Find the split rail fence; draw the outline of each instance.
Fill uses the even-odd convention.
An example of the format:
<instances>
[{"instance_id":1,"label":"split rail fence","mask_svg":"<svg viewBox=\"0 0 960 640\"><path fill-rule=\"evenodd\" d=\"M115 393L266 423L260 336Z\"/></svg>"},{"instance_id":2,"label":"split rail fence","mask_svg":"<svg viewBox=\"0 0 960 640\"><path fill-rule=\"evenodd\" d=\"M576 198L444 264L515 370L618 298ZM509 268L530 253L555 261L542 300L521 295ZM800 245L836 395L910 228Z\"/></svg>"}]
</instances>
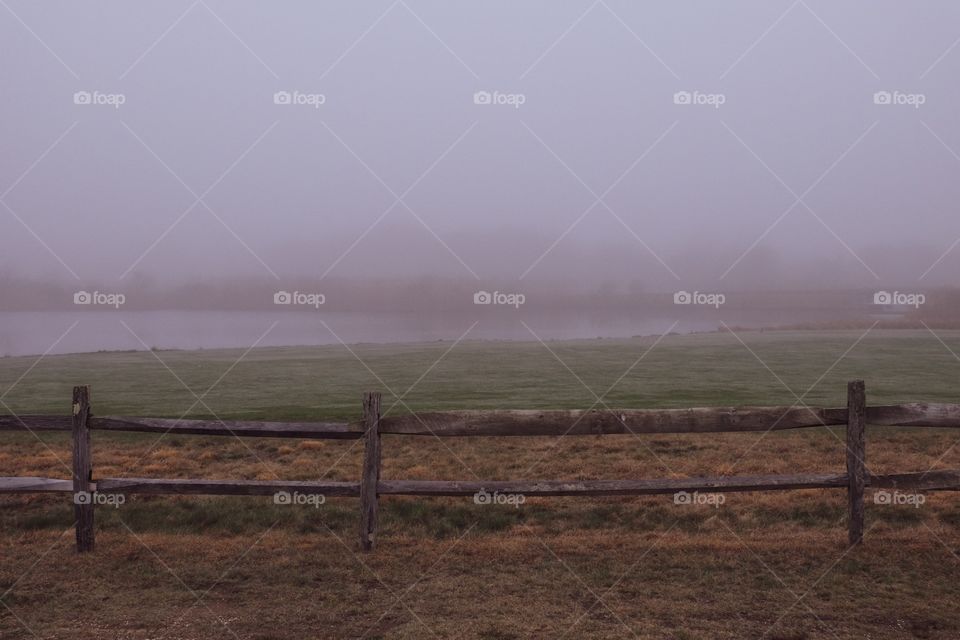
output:
<instances>
[{"instance_id":1,"label":"split rail fence","mask_svg":"<svg viewBox=\"0 0 960 640\"><path fill-rule=\"evenodd\" d=\"M850 544L862 543L864 531L864 497L865 487L921 491L960 490L960 470L936 470L879 475L868 474L865 464L865 425L909 427L960 428L960 404L915 403L867 407L863 380L849 382L847 408L765 407L610 410L477 410L420 413L395 417L382 417L380 393L364 393L361 423L317 422L267 422L188 420L92 415L88 386L74 387L72 416L48 415L0 415L0 430L71 430L73 447L73 476L71 480L33 477L0 477L0 493L65 492L74 495L77 551L94 550L94 494L276 495L280 492L360 498L360 547L367 552L374 547L377 534L379 497L393 495L434 496L471 496L481 492L538 496L629 496L694 492L737 492L809 489L846 489L848 497L848 537ZM756 432L841 425L846 426L846 469L835 473L814 473L650 479L556 481L552 480L468 481L381 479L382 434L441 437L470 436L553 436L741 432ZM94 478L90 435L92 430L160 433L164 434L311 439L365 439L363 466L360 481L293 481L115 478Z\"/></svg>"}]
</instances>

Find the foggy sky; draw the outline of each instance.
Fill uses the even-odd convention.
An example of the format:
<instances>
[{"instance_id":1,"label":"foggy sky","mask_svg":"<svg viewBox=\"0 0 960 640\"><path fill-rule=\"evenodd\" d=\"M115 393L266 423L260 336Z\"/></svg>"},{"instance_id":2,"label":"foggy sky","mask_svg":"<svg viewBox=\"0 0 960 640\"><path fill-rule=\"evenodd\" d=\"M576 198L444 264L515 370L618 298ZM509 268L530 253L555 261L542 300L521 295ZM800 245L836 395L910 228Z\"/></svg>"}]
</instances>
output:
<instances>
[{"instance_id":1,"label":"foggy sky","mask_svg":"<svg viewBox=\"0 0 960 640\"><path fill-rule=\"evenodd\" d=\"M470 282L562 283L587 288L600 282L663 292L685 287L824 288L956 284L960 269L959 189L960 6L951 2L661 2L302 2L7 2L0 10L0 140L0 275L71 283L212 280L248 275L257 279L442 277ZM474 104L477 91L523 94L522 106ZM275 92L323 94L322 106L274 104ZM674 104L675 92L723 94L722 106ZM121 107L73 103L80 91L124 95ZM874 104L877 91L923 95L922 106Z\"/></svg>"}]
</instances>

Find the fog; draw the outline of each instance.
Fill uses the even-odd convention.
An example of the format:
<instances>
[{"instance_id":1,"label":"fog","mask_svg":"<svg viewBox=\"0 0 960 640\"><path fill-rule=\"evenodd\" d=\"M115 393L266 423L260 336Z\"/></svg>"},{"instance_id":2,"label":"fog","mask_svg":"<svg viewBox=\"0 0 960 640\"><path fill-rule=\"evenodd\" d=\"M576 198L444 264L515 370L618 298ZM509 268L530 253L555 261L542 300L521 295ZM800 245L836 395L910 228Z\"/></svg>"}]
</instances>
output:
<instances>
[{"instance_id":1,"label":"fog","mask_svg":"<svg viewBox=\"0 0 960 640\"><path fill-rule=\"evenodd\" d=\"M0 105L0 311L72 309L75 291L123 292L130 309L267 308L278 290L323 292L327 309L343 311L428 309L433 314L471 311L472 294L481 290L523 293L528 304L600 311L646 305L669 310L669 296L678 291L720 291L743 309L783 308L835 310L839 320L868 305L877 290L923 292L929 301L949 299L960 275L960 123L955 116L960 105L960 5L944 1L915 6L893 2L523 2L295 2L43 3L9 0L0 9L0 78L4 99Z\"/></svg>"}]
</instances>

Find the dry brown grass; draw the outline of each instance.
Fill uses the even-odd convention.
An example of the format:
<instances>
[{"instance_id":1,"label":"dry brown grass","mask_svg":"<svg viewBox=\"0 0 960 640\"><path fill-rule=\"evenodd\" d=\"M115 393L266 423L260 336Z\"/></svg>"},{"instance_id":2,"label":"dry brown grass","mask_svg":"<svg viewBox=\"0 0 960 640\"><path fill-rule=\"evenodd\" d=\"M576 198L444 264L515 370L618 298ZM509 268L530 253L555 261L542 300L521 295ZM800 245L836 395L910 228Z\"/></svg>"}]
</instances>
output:
<instances>
[{"instance_id":1,"label":"dry brown grass","mask_svg":"<svg viewBox=\"0 0 960 640\"><path fill-rule=\"evenodd\" d=\"M674 505L670 496L644 498L532 499L519 508L475 506L470 499L383 499L383 533L376 553L356 556L357 501L331 498L321 509L277 507L267 498L134 497L118 509L98 508L98 551L81 557L72 553L71 511L64 496L2 496L0 584L0 635L5 638L259 638L420 637L509 638L545 637L648 638L956 638L960 633L956 614L960 508L953 494L932 494L921 508L867 505L867 544L850 552L845 548L844 493L837 490L729 495L721 508ZM842 431L819 430L771 434L758 441L757 435L462 439L385 437L384 478L598 478L842 470ZM229 478L354 479L359 476L360 448L349 443L187 438L94 435L95 475ZM874 429L868 435L868 464L875 473L960 466L955 434L945 431ZM66 476L70 443L65 434L45 435L46 447L28 434L4 434L0 475Z\"/></svg>"},{"instance_id":2,"label":"dry brown grass","mask_svg":"<svg viewBox=\"0 0 960 640\"><path fill-rule=\"evenodd\" d=\"M707 521L699 531L642 532L578 531L551 534L522 527L492 535L437 540L395 534L374 554L358 558L344 531L304 534L274 529L263 535L214 535L101 532L97 553L78 557L70 549L70 533L40 532L4 540L3 585L26 573L4 600L21 621L8 614L0 618L3 637L30 637L26 624L41 638L213 638L237 636L242 638L427 637L505 638L547 637L648 638L957 638L958 629L954 606L958 594L955 560L934 536L955 544L958 538L947 531L924 532L875 527L866 546L844 555L840 530L817 531L786 525L744 532Z\"/></svg>"}]
</instances>

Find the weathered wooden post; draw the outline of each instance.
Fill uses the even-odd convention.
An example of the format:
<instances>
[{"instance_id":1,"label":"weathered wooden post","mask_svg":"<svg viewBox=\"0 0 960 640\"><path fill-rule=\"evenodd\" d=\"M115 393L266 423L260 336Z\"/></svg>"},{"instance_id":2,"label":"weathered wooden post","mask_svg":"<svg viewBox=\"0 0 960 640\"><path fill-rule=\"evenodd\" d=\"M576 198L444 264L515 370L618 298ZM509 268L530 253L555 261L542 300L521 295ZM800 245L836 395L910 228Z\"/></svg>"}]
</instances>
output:
<instances>
[{"instance_id":1,"label":"weathered wooden post","mask_svg":"<svg viewBox=\"0 0 960 640\"><path fill-rule=\"evenodd\" d=\"M866 403L864 380L855 380L848 383L848 419L846 431L846 461L848 480L848 501L849 505L848 540L850 545L862 544L864 531L864 492L866 475L865 464L865 425Z\"/></svg>"},{"instance_id":2,"label":"weathered wooden post","mask_svg":"<svg viewBox=\"0 0 960 640\"><path fill-rule=\"evenodd\" d=\"M377 487L380 476L381 454L380 417L381 394L377 392L365 392L363 398L363 419L365 431L365 446L360 489L361 512L360 533L360 546L364 552L372 550L375 544L378 519L378 504Z\"/></svg>"},{"instance_id":3,"label":"weathered wooden post","mask_svg":"<svg viewBox=\"0 0 960 640\"><path fill-rule=\"evenodd\" d=\"M73 498L75 506L77 552L93 551L95 542L93 494L90 490L92 475L92 466L89 428L88 423L90 412L89 386L75 386L73 390L72 417L73 463Z\"/></svg>"}]
</instances>

